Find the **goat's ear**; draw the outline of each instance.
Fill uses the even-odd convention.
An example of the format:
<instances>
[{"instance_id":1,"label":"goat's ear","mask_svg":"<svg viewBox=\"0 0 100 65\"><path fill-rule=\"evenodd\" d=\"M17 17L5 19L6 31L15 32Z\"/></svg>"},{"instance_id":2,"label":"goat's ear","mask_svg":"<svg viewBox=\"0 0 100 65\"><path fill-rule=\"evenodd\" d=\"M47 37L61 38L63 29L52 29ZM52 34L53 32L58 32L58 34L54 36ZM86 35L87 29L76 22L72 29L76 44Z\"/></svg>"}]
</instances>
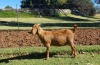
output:
<instances>
[{"instance_id":1,"label":"goat's ear","mask_svg":"<svg viewBox=\"0 0 100 65\"><path fill-rule=\"evenodd\" d=\"M38 25L38 26L42 24L34 24L33 26L37 26Z\"/></svg>"},{"instance_id":2,"label":"goat's ear","mask_svg":"<svg viewBox=\"0 0 100 65\"><path fill-rule=\"evenodd\" d=\"M41 24L36 24L39 26L41 26Z\"/></svg>"}]
</instances>

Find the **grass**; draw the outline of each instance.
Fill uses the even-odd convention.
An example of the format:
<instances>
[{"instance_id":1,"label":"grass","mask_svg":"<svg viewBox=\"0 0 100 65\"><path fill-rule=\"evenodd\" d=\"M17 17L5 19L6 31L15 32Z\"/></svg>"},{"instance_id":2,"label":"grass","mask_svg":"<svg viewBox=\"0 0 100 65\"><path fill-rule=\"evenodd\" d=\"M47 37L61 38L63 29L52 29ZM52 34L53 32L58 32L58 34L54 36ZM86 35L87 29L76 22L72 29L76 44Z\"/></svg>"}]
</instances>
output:
<instances>
[{"instance_id":1,"label":"grass","mask_svg":"<svg viewBox=\"0 0 100 65\"><path fill-rule=\"evenodd\" d=\"M96 14L94 17L94 18L99 19L100 19L100 14Z\"/></svg>"},{"instance_id":2,"label":"grass","mask_svg":"<svg viewBox=\"0 0 100 65\"><path fill-rule=\"evenodd\" d=\"M19 13L18 16L20 18L14 17L15 16L9 17L8 15L4 17L0 17L0 29L7 29L5 30L14 29L31 29L31 28L34 23L39 23L41 24L44 23L42 24L47 23L51 23L56 26L50 26L48 25L50 24L45 24L49 26L47 26L46 25L46 29L50 28L48 29L54 29L65 28L67 27L61 27L64 25L59 26L55 23L64 23L69 24L65 26L67 26L71 27L69 25L71 25L72 27L73 23L79 23L77 24L81 26L78 27L81 27L85 25L86 28L90 26L91 26L94 28L96 27L92 25L94 25L95 24L87 24L88 23L97 23L95 25L97 25L95 26L99 28L100 27L99 23L100 17L99 19L99 14L94 16L95 17L85 17L69 14L67 16L57 17L36 17L36 15L31 15L33 14L29 13L25 12L27 13ZM20 26L18 28L18 24L19 22ZM15 26L12 24L17 24ZM82 23L87 23L85 24ZM10 14L9 12L8 14ZM86 25L90 25L88 26Z\"/></svg>"},{"instance_id":3,"label":"grass","mask_svg":"<svg viewBox=\"0 0 100 65\"><path fill-rule=\"evenodd\" d=\"M45 55L44 53L46 49L44 48L46 47L27 47L11 48L1 48L0 51L0 57L1 55L0 60L0 65L98 65L100 64L99 59L100 61L100 46L98 45L92 45L90 46L76 46L77 50L77 54L76 58L71 58L70 56L70 52L71 50L69 46L65 47L67 46L59 47L51 47L50 54L50 58L49 60L45 60Z\"/></svg>"},{"instance_id":4,"label":"grass","mask_svg":"<svg viewBox=\"0 0 100 65\"><path fill-rule=\"evenodd\" d=\"M67 16L74 18L83 20L92 21L96 21L100 20L99 17L100 19L100 17L97 16L100 15L100 14L96 15L93 17L86 17L75 15L70 14Z\"/></svg>"},{"instance_id":5,"label":"grass","mask_svg":"<svg viewBox=\"0 0 100 65\"><path fill-rule=\"evenodd\" d=\"M16 18L17 16L20 17L27 18L31 17L35 17L36 15L32 13L24 12L17 13L16 11L0 11L0 18Z\"/></svg>"},{"instance_id":6,"label":"grass","mask_svg":"<svg viewBox=\"0 0 100 65\"><path fill-rule=\"evenodd\" d=\"M40 18L42 17L38 18L37 16L39 16L37 14L33 12L34 13L26 12L18 12L18 13L15 11L0 11L0 21L11 21L9 22L13 21L17 21L17 15L19 19L18 18L19 22L34 22L34 21L38 23L41 22L52 22L59 21L57 22L66 21L96 21L100 20L99 17L100 19L100 14L97 14L93 17L85 17L71 14L67 14L67 16L65 15L66 16L54 17L44 17Z\"/></svg>"},{"instance_id":7,"label":"grass","mask_svg":"<svg viewBox=\"0 0 100 65\"><path fill-rule=\"evenodd\" d=\"M13 22L11 21L17 22L17 21L18 20L18 22L25 22L36 23L48 23L46 22L51 23L59 23L59 22L63 23L72 22L70 23L79 22L96 22L100 20L100 15L98 14L93 17L89 18L91 17L84 17L70 14L66 15L68 16L56 17L38 17L34 15L33 15L30 13L19 13L18 15L18 19L17 19L17 15L16 17L5 17L7 16L3 17L0 17L0 21L2 21Z\"/></svg>"},{"instance_id":8,"label":"grass","mask_svg":"<svg viewBox=\"0 0 100 65\"><path fill-rule=\"evenodd\" d=\"M2 18L9 17L16 17L17 15L17 13L13 11L0 11L0 17L4 17Z\"/></svg>"},{"instance_id":9,"label":"grass","mask_svg":"<svg viewBox=\"0 0 100 65\"><path fill-rule=\"evenodd\" d=\"M53 19L41 17L41 18L36 17L34 18L30 17L32 18L18 18L18 22L22 22L35 23L47 23L45 22L52 23L63 22L67 22L66 21L58 19L51 18ZM6 21L11 22L12 21L17 22L17 18L0 18L0 21Z\"/></svg>"}]
</instances>

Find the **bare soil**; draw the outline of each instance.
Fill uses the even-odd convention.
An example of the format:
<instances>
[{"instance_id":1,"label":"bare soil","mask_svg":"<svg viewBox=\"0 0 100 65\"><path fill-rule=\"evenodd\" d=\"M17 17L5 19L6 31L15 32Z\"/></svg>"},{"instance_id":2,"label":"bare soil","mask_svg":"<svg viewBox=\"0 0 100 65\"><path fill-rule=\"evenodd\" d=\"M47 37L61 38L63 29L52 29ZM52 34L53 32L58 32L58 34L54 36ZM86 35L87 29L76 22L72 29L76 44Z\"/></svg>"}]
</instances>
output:
<instances>
[{"instance_id":1,"label":"bare soil","mask_svg":"<svg viewBox=\"0 0 100 65\"><path fill-rule=\"evenodd\" d=\"M29 30L0 30L0 48L14 47L29 46L43 46L43 45L36 34L35 38L34 36L33 38L32 34L27 33L31 31ZM78 29L75 35L75 41L74 41L76 45L100 45L100 29Z\"/></svg>"}]
</instances>

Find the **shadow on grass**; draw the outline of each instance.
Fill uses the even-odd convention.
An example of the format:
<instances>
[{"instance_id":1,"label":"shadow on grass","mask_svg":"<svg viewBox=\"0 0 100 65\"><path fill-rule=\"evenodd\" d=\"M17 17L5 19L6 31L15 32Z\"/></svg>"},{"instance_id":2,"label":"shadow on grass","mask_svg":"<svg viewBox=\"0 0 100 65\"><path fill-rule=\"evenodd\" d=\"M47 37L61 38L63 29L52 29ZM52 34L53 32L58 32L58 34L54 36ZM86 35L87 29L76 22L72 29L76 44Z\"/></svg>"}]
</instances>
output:
<instances>
[{"instance_id":1,"label":"shadow on grass","mask_svg":"<svg viewBox=\"0 0 100 65\"><path fill-rule=\"evenodd\" d=\"M46 58L46 53L44 52L39 53L41 52L34 52L34 53L23 55L19 55L12 58L0 59L0 63L8 63L12 60L18 60L31 59L41 59L45 60ZM65 55L65 53L60 53L59 56L57 52L50 52L50 56L49 57L53 58L52 57L57 58L65 58L63 57L60 56ZM70 55L69 57L70 53L68 53L67 57L64 57L67 58L72 58Z\"/></svg>"},{"instance_id":2,"label":"shadow on grass","mask_svg":"<svg viewBox=\"0 0 100 65\"><path fill-rule=\"evenodd\" d=\"M32 28L33 24L34 23L28 23L20 22L10 21L12 22L4 21L0 21L0 26L5 26L18 27L30 27L31 26Z\"/></svg>"},{"instance_id":3,"label":"shadow on grass","mask_svg":"<svg viewBox=\"0 0 100 65\"><path fill-rule=\"evenodd\" d=\"M46 53L44 52L42 53L37 52L33 53L25 55L17 56L12 58L0 59L0 63L6 62L4 63L9 63L10 60L15 60L28 59L42 59L46 58ZM50 53L50 57L52 57L57 53Z\"/></svg>"},{"instance_id":4,"label":"shadow on grass","mask_svg":"<svg viewBox=\"0 0 100 65\"><path fill-rule=\"evenodd\" d=\"M51 18L59 20L58 19L60 20L69 21L91 21L87 19L84 19L78 18L67 16L62 17L56 16L58 17L51 17L49 16L45 18L53 19Z\"/></svg>"},{"instance_id":5,"label":"shadow on grass","mask_svg":"<svg viewBox=\"0 0 100 65\"><path fill-rule=\"evenodd\" d=\"M60 18L63 20L72 21L90 21L86 19L77 18L66 16L68 17L57 17Z\"/></svg>"},{"instance_id":6,"label":"shadow on grass","mask_svg":"<svg viewBox=\"0 0 100 65\"><path fill-rule=\"evenodd\" d=\"M59 27L73 27L75 23L76 24L79 26L77 27L100 27L100 22L96 22L90 23L88 21L84 23L81 23L81 21L79 22L76 23L77 22L73 23L68 22L70 23L42 23L41 21L41 26L44 27L56 27L54 26ZM15 27L31 27L36 23L29 23L19 22L11 21L13 22L4 21L0 21L0 26L4 26ZM76 20L75 18L74 22ZM66 18L65 17L65 19L66 19ZM99 20L98 19L98 21L99 21Z\"/></svg>"},{"instance_id":7,"label":"shadow on grass","mask_svg":"<svg viewBox=\"0 0 100 65\"><path fill-rule=\"evenodd\" d=\"M100 21L100 18L93 17L89 17L87 18L99 19Z\"/></svg>"}]
</instances>

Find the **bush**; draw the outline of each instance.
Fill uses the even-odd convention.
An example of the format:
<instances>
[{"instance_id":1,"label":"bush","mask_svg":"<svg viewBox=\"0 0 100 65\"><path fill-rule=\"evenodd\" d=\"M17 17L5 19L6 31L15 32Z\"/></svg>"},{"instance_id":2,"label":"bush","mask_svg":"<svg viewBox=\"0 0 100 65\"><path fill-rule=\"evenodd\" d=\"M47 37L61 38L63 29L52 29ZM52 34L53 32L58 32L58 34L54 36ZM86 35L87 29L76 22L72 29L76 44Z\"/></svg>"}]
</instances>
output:
<instances>
[{"instance_id":1,"label":"bush","mask_svg":"<svg viewBox=\"0 0 100 65\"><path fill-rule=\"evenodd\" d=\"M69 2L71 6L70 7L71 10L75 10L71 12L75 13L73 14L78 14L84 16L93 16L94 15L96 11L95 11L93 2L90 0L68 0L68 2Z\"/></svg>"}]
</instances>

